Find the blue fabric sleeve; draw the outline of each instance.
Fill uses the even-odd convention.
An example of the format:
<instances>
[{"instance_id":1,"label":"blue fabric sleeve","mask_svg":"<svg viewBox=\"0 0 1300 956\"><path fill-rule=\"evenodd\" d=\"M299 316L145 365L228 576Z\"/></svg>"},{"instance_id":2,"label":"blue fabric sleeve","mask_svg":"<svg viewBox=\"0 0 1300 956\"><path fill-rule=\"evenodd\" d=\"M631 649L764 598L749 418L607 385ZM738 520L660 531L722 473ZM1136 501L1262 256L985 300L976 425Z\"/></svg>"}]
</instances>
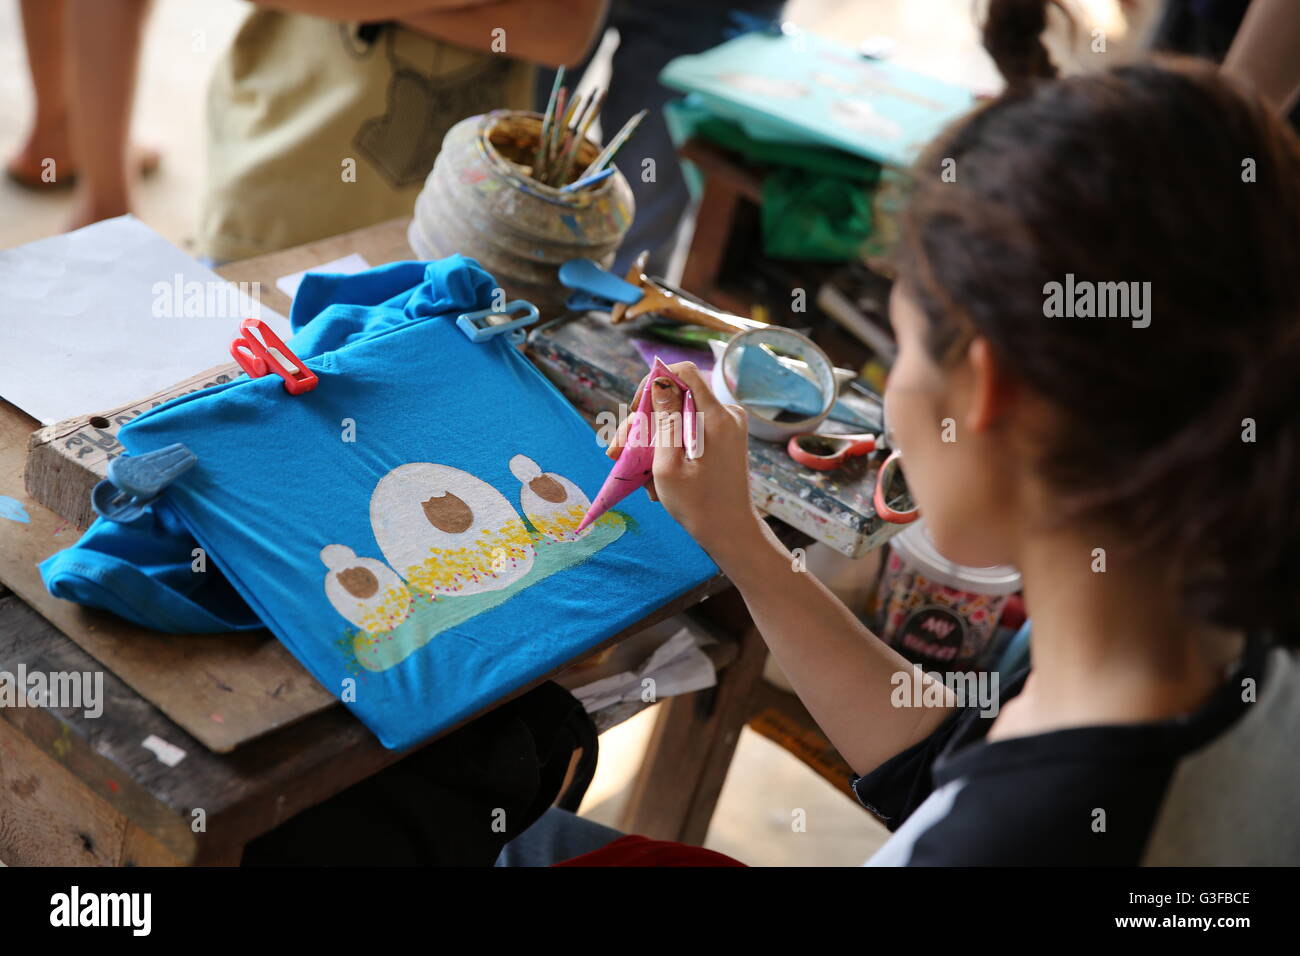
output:
<instances>
[{"instance_id":1,"label":"blue fabric sleeve","mask_svg":"<svg viewBox=\"0 0 1300 956\"><path fill-rule=\"evenodd\" d=\"M497 285L493 277L471 258L455 255L433 262L397 262L354 275L308 273L301 282L291 308L290 321L295 334L289 345L300 358L310 358L415 320L488 308Z\"/></svg>"},{"instance_id":2,"label":"blue fabric sleeve","mask_svg":"<svg viewBox=\"0 0 1300 956\"><path fill-rule=\"evenodd\" d=\"M46 588L56 597L107 610L141 626L170 633L213 633L259 629L264 625L211 561L205 559L206 571L194 571L196 541L166 504L157 501L134 521L126 524L97 518L76 545L50 556L39 567Z\"/></svg>"}]
</instances>

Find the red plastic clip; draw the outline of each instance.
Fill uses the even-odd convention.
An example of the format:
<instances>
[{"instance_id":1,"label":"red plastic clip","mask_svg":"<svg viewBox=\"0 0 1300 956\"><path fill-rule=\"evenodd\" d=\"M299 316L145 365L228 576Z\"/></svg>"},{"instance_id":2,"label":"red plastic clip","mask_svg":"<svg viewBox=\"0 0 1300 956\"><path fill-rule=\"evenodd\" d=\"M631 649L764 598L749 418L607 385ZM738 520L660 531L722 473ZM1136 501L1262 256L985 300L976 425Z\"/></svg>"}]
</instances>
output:
<instances>
[{"instance_id":1,"label":"red plastic clip","mask_svg":"<svg viewBox=\"0 0 1300 956\"><path fill-rule=\"evenodd\" d=\"M292 352L266 323L259 319L247 318L240 322L240 334L231 344L230 352L242 369L252 378L262 377L272 370L284 379L284 387L290 394L298 395L314 389L318 383L318 377Z\"/></svg>"}]
</instances>

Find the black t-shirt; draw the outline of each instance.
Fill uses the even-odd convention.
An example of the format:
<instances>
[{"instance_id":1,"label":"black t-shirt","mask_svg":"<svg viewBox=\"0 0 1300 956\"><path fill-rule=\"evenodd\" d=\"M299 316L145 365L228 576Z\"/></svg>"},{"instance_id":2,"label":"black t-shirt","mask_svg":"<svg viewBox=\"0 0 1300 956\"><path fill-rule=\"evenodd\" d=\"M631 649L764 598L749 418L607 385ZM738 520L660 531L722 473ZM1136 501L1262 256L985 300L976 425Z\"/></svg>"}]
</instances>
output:
<instances>
[{"instance_id":1,"label":"black t-shirt","mask_svg":"<svg viewBox=\"0 0 1300 956\"><path fill-rule=\"evenodd\" d=\"M1160 846L1160 862L1227 862L1222 855L1265 862L1300 862L1300 840L1295 825L1271 838L1288 844L1251 851L1231 845L1230 837L1216 836L1202 814L1213 814L1214 794L1186 794L1220 778L1215 766L1200 767L1207 760L1240 764L1242 747L1257 755L1272 751L1254 740L1262 734L1295 734L1297 688L1274 688L1272 714L1252 710L1265 702L1264 670L1294 686L1295 666L1281 650L1272 655L1265 639L1250 639L1237 670L1196 713L1155 723L1080 727L990 742L985 739L993 718L980 716L979 706L960 709L928 737L852 783L858 798L896 833L868 863L872 865L1133 865L1150 861L1153 844ZM1006 683L1001 701L1010 700L1023 688L1027 668ZM1290 794L1256 794L1293 807L1297 791L1289 783ZM1250 732L1233 741L1235 729L1248 722Z\"/></svg>"}]
</instances>

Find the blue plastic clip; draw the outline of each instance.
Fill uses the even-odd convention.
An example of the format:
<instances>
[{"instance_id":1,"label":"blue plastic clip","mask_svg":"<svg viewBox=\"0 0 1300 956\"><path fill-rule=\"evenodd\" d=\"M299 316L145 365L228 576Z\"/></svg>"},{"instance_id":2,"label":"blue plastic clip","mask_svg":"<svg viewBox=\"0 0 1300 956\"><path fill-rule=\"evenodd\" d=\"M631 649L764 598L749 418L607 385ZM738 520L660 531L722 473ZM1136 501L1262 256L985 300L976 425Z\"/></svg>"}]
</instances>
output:
<instances>
[{"instance_id":1,"label":"blue plastic clip","mask_svg":"<svg viewBox=\"0 0 1300 956\"><path fill-rule=\"evenodd\" d=\"M575 291L566 298L565 305L569 311L578 313L592 311L610 312L614 304L607 300L596 297L582 291Z\"/></svg>"},{"instance_id":2,"label":"blue plastic clip","mask_svg":"<svg viewBox=\"0 0 1300 956\"><path fill-rule=\"evenodd\" d=\"M538 310L530 301L519 299L507 303L502 310L486 309L459 315L456 321L458 326L471 341L478 343L502 334L519 330L537 320L539 316ZM519 318L510 318L515 314L519 314Z\"/></svg>"},{"instance_id":3,"label":"blue plastic clip","mask_svg":"<svg viewBox=\"0 0 1300 956\"><path fill-rule=\"evenodd\" d=\"M107 519L120 522L130 522L142 514L146 506L156 498L164 488L197 463L197 456L184 444L176 443L140 456L120 455L109 462L106 479L97 483L92 490L91 501L94 511Z\"/></svg>"},{"instance_id":4,"label":"blue plastic clip","mask_svg":"<svg viewBox=\"0 0 1300 956\"><path fill-rule=\"evenodd\" d=\"M558 271L559 282L565 287L587 293L592 297L612 303L636 304L645 295L642 289L606 270L590 259L571 259L562 264Z\"/></svg>"}]
</instances>

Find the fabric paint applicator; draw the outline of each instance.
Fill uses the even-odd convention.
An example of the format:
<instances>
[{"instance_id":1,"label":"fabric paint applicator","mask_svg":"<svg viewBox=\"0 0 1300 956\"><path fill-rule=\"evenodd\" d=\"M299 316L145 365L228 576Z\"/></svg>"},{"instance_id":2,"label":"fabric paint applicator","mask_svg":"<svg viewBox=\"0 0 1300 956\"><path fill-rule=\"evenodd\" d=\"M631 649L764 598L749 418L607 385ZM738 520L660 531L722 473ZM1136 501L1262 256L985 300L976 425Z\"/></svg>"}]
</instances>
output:
<instances>
[{"instance_id":1,"label":"fabric paint applicator","mask_svg":"<svg viewBox=\"0 0 1300 956\"><path fill-rule=\"evenodd\" d=\"M580 533L616 504L649 482L652 476L655 449L654 444L652 387L655 378L664 377L675 383L683 391L682 434L687 459L698 458L699 445L698 420L693 394L689 387L656 356L638 405L632 414L624 446L610 473L575 532Z\"/></svg>"}]
</instances>

